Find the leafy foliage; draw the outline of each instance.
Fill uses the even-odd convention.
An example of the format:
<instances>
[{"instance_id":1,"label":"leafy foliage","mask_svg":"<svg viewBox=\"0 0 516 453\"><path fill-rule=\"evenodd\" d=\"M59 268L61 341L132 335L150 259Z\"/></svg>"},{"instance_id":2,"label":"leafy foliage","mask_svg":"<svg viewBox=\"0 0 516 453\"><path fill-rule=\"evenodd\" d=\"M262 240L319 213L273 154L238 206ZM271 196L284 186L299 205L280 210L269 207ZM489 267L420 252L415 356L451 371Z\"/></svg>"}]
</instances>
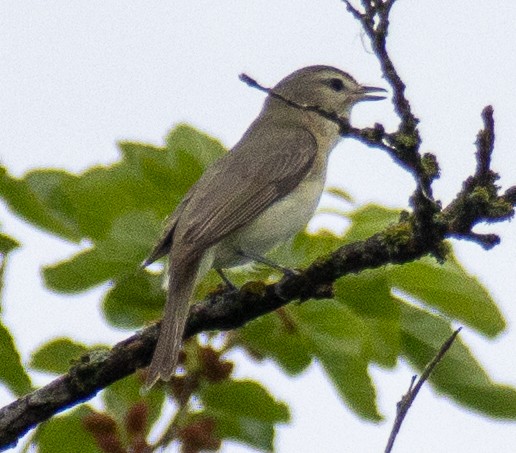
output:
<instances>
[{"instance_id":1,"label":"leafy foliage","mask_svg":"<svg viewBox=\"0 0 516 453\"><path fill-rule=\"evenodd\" d=\"M33 353L29 365L33 369L49 373L62 374L66 373L74 361L89 350L86 346L75 342L68 338L57 338L48 342Z\"/></svg>"},{"instance_id":2,"label":"leafy foliage","mask_svg":"<svg viewBox=\"0 0 516 453\"><path fill-rule=\"evenodd\" d=\"M0 362L0 380L16 395L20 396L32 390L31 380L29 376L22 365L20 356L15 345L14 339L8 329L2 324L0 324L0 348L2 359Z\"/></svg>"},{"instance_id":3,"label":"leafy foliage","mask_svg":"<svg viewBox=\"0 0 516 453\"><path fill-rule=\"evenodd\" d=\"M31 379L22 365L21 358L15 344L14 339L8 328L0 320L0 381L4 384L16 395L21 395L28 392L32 389ZM4 272L8 259L8 255L19 246L17 241L5 234L0 233L0 296L3 285Z\"/></svg>"},{"instance_id":4,"label":"leafy foliage","mask_svg":"<svg viewBox=\"0 0 516 453\"><path fill-rule=\"evenodd\" d=\"M199 395L206 408L203 413L216 421L216 433L222 438L228 438L237 440L263 450L269 451L273 449L274 425L278 423L284 423L289 421L289 413L287 408L284 404L276 402L265 389L255 382L247 381L226 380L219 383L203 387L200 391Z\"/></svg>"},{"instance_id":5,"label":"leafy foliage","mask_svg":"<svg viewBox=\"0 0 516 453\"><path fill-rule=\"evenodd\" d=\"M33 439L38 446L38 451L42 453L53 453L57 452L64 453L74 453L78 452L91 453L98 453L98 449L93 437L84 428L84 419L92 414L91 407L84 405L75 409L64 415L55 417L47 423L40 425Z\"/></svg>"},{"instance_id":6,"label":"leafy foliage","mask_svg":"<svg viewBox=\"0 0 516 453\"><path fill-rule=\"evenodd\" d=\"M272 450L276 425L289 421L288 409L257 382L235 379L232 375L233 364L222 359L222 353L239 346L254 359L271 359L290 376L300 374L314 362L321 366L345 403L360 417L371 420L382 419L376 404L376 390L368 370L371 363L392 369L402 357L420 371L451 332L451 322L458 321L489 337L500 333L506 324L486 289L450 255L443 265L428 257L403 266L390 266L344 277L335 284L335 299L293 304L261 318L228 336L208 336L208 345L197 340L187 342L182 360L185 373L142 398L140 394L141 376L137 374L111 386L103 392L104 413L85 406L57 417L39 428L34 439L41 451L113 451L147 445L149 431L160 418L164 401L174 401L178 410L154 447L178 441L192 449L217 448L224 439L233 439L260 450ZM45 283L50 289L67 293L82 291L107 281L112 281L102 306L106 321L115 328L135 329L159 317L165 300L160 273L138 268L161 230L162 221L176 206L207 166L226 151L217 141L183 124L169 134L164 147L133 143L121 143L121 160L111 166L95 167L77 176L59 170L36 170L17 180L4 169L0 173L0 194L14 213L37 227L65 239L81 244L72 257L44 268ZM490 417L516 418L516 390L492 382L465 345L460 341L456 343L430 379L436 390ZM364 239L398 220L400 212L372 204L345 214L352 224L342 237L324 230L312 235L305 232L271 254L272 259L290 267L302 267L343 244ZM63 373L87 348L66 337L49 341L31 356L30 368L49 373ZM17 394L30 390L30 381L21 364L10 333L0 324L0 342L4 359L0 368L0 379ZM278 277L270 269L260 266L230 271L233 282L240 284L252 278L264 280ZM196 292L202 297L219 283L213 272L209 273ZM0 252L4 257L17 243L0 234ZM220 353L211 346L212 338L223 339ZM333 189L333 195L347 198L345 191ZM73 443L62 441L73 431Z\"/></svg>"}]
</instances>

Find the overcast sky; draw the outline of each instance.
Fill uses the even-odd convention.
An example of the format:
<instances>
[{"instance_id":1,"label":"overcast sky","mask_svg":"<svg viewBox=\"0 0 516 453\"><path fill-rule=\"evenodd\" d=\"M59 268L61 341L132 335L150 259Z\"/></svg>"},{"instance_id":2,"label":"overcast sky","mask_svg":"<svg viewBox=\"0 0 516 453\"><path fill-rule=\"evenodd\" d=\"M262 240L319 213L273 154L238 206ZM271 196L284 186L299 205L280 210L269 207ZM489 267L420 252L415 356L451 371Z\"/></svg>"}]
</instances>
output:
<instances>
[{"instance_id":1,"label":"overcast sky","mask_svg":"<svg viewBox=\"0 0 516 453\"><path fill-rule=\"evenodd\" d=\"M58 167L77 172L95 164L113 162L119 157L115 141L130 139L160 144L171 126L183 120L221 139L229 147L235 143L259 111L264 95L238 81L238 73L245 72L269 86L294 70L310 64L332 64L352 73L361 83L385 86L377 63L359 29L342 2L336 0L184 1L5 1L0 2L0 161L16 176L36 167ZM501 172L501 185L516 184L516 93L516 3L512 1L484 2L432 0L398 2L393 11L388 50L408 86L407 94L421 122L423 150L436 153L442 168L442 178L435 184L436 196L447 203L460 188L461 181L474 170L473 143L481 123L480 111L487 104L494 105L497 137L493 168ZM10 260L3 300L3 320L13 331L25 360L36 346L55 336L68 335L90 344L101 342L112 343L128 336L128 332L113 332L102 321L97 311L104 287L74 297L49 293L42 287L39 268L69 256L78 247L39 233L11 217L2 205L0 214L3 230L24 244ZM279 430L276 445L280 453L317 451L383 452L399 397L407 390L413 371L402 363L394 370L372 370L385 423L377 425L362 422L347 410L316 366L296 380L287 379L271 365L238 365L238 375L256 377L292 407L293 423ZM513 452L516 444L516 423L493 421L468 412L426 387L409 413L396 444L395 452ZM508 332L491 342L466 329L461 334L495 380L516 386L516 280L515 276L516 228L509 222L478 229L501 234L502 244L488 253L475 244L455 242L457 253L472 274L477 275L493 294L509 323ZM338 146L331 159L328 184L344 187L361 203L373 201L404 208L413 189L412 179L386 156L347 139ZM387 126L396 124L390 102L363 104L354 110L352 121L356 127L381 122ZM225 452L247 451L234 444L227 444ZM12 397L0 390L1 406Z\"/></svg>"}]
</instances>

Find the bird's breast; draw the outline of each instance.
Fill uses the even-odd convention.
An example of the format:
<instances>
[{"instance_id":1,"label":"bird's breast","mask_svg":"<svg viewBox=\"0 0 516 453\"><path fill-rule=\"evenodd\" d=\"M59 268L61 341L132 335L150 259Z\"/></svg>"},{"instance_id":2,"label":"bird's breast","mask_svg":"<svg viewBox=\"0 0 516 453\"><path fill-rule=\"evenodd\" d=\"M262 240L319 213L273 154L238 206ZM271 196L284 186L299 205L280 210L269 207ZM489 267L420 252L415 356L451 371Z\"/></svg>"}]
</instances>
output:
<instances>
[{"instance_id":1,"label":"bird's breast","mask_svg":"<svg viewBox=\"0 0 516 453\"><path fill-rule=\"evenodd\" d=\"M322 156L321 160L317 159L306 177L287 195L277 201L267 208L248 224L234 232L213 247L214 267L225 268L241 265L251 261L238 254L238 250L246 251L256 255L262 256L279 244L288 240L304 228L313 215L317 207L324 187L326 170L326 156Z\"/></svg>"}]
</instances>

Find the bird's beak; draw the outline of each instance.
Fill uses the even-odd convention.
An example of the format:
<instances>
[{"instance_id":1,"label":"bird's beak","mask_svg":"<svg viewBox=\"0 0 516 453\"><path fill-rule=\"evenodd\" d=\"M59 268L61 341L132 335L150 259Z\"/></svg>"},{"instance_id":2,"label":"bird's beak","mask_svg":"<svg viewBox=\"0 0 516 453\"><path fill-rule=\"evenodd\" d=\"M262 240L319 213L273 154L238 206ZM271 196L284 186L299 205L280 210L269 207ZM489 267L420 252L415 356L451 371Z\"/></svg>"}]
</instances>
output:
<instances>
[{"instance_id":1,"label":"bird's beak","mask_svg":"<svg viewBox=\"0 0 516 453\"><path fill-rule=\"evenodd\" d=\"M386 99L386 96L382 95L373 95L368 93L385 92L387 92L387 90L383 88L368 86L361 86L361 88L357 94L360 96L360 101L373 101Z\"/></svg>"}]
</instances>

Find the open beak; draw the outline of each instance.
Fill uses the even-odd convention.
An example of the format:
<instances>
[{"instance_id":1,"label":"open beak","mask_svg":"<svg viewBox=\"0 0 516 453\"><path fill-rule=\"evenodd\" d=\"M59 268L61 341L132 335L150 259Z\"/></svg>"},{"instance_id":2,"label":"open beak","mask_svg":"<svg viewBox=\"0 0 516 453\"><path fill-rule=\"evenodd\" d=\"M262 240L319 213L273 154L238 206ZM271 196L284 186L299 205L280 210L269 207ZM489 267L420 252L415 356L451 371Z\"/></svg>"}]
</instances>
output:
<instances>
[{"instance_id":1,"label":"open beak","mask_svg":"<svg viewBox=\"0 0 516 453\"><path fill-rule=\"evenodd\" d=\"M359 92L358 93L360 96L360 101L373 101L386 99L386 96L382 95L378 95L370 94L368 93L387 92L387 90L383 88L368 86L362 86Z\"/></svg>"}]
</instances>

